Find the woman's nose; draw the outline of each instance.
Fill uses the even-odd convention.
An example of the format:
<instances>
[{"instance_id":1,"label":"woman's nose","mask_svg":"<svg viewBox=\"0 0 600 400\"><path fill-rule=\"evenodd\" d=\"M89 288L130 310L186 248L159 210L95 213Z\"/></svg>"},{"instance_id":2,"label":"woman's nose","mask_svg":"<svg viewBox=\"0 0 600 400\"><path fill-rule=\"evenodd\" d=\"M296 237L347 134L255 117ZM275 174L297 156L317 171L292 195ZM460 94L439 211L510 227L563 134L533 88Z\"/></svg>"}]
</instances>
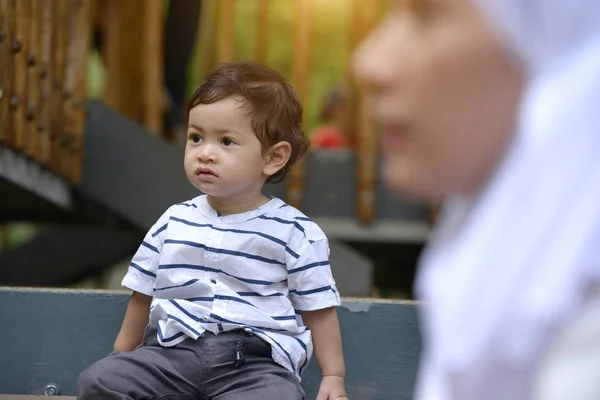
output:
<instances>
[{"instance_id":1,"label":"woman's nose","mask_svg":"<svg viewBox=\"0 0 600 400\"><path fill-rule=\"evenodd\" d=\"M389 17L380 23L362 42L352 56L352 66L354 73L361 84L372 90L388 87L397 77L403 75L399 70L403 69L403 61L400 56L406 56L403 52L406 33L402 19L394 15L393 18Z\"/></svg>"}]
</instances>

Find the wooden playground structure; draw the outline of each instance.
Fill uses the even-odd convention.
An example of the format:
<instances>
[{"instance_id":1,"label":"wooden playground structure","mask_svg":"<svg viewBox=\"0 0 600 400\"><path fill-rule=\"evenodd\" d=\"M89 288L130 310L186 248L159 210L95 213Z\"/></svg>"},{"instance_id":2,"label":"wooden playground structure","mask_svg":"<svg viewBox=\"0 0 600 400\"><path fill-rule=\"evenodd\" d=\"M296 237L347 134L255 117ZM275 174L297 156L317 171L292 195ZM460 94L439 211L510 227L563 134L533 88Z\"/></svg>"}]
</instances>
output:
<instances>
[{"instance_id":1,"label":"wooden playground structure","mask_svg":"<svg viewBox=\"0 0 600 400\"><path fill-rule=\"evenodd\" d=\"M39 163L73 182L80 180L80 167L83 160L85 85L86 56L89 43L90 1L0 0L0 141L5 145L25 154Z\"/></svg>"},{"instance_id":2,"label":"wooden playground structure","mask_svg":"<svg viewBox=\"0 0 600 400\"><path fill-rule=\"evenodd\" d=\"M99 27L105 36L102 57L107 76L102 100L106 105L144 126L152 135L163 136L162 118L164 106L163 58L163 24L165 9L163 0L0 0L0 143L27 156L76 185L81 179L81 166L84 161L86 80L93 30ZM377 159L376 130L367 116L364 90L355 84L349 71L344 78L350 94L345 105L347 132L355 132L356 152L356 219L363 225L374 220L376 203ZM200 42L212 44L202 46L197 68L204 74L219 63L235 61L235 10L240 0L203 0L200 24ZM312 28L311 11L315 0L294 0L293 32L289 45L292 49L291 82L305 104L310 80L309 66ZM351 53L358 43L384 14L383 0L346 0L350 9L347 34L347 54ZM267 15L275 0L251 0L256 2L253 61L265 62L270 36ZM301 209L306 178L304 162L299 162L287 179L285 201Z\"/></svg>"}]
</instances>

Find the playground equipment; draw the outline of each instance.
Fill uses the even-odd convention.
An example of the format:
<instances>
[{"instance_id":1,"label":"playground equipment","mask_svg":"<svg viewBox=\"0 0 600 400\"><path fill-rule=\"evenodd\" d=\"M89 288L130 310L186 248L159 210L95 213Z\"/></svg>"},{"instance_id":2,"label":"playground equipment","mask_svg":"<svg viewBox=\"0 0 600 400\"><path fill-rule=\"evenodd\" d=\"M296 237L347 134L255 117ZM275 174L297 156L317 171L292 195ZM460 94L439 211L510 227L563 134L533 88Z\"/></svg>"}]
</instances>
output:
<instances>
[{"instance_id":1,"label":"playground equipment","mask_svg":"<svg viewBox=\"0 0 600 400\"><path fill-rule=\"evenodd\" d=\"M163 0L0 0L0 211L0 222L27 220L88 225L88 230L67 226L69 236L54 228L39 239L18 249L27 260L13 276L14 282L42 282L49 287L99 272L103 265L90 266L115 249L89 247L91 243L109 243L117 238L115 227L146 230L169 205L197 195L181 171L181 148L162 136L162 20L164 16ZM358 136L358 151L312 151L284 183L269 187L268 191L301 208L325 230L332 243L332 266L343 269L352 282L338 285L343 296L357 281L363 285L355 293L369 289L371 265L344 241L421 244L428 235L427 206L399 201L381 185L377 159L375 127L367 120L363 93L347 73L347 83L352 93L347 112ZM23 395L73 395L78 372L88 364L109 352L127 301L125 293L4 288L0 290L0 316L8 328L0 329L0 399ZM410 399L420 346L415 303L344 299L340 314L348 372L348 389L351 399ZM219 45L203 47L201 70L235 59L234 0L203 0L200 40ZM307 62L311 48L311 0L294 0L295 24L290 44L294 49L290 79L304 100L307 95L310 77ZM85 78L94 25L104 31L103 59L108 74L103 99L87 101ZM349 52L381 15L381 1L346 0L352 4L348 42ZM255 60L266 61L269 39L266 17L275 0L257 0ZM314 362L307 370L304 384L309 399L317 393L318 371ZM10 269L9 252L1 254L0 283ZM57 245L68 241L70 247L62 259ZM128 242L114 257L121 257L133 250ZM136 235L121 240L139 244ZM76 265L73 253L77 248L81 263Z\"/></svg>"},{"instance_id":2,"label":"playground equipment","mask_svg":"<svg viewBox=\"0 0 600 400\"><path fill-rule=\"evenodd\" d=\"M145 231L168 205L196 196L180 169L181 148L164 137L159 116L163 114L162 23L165 11L162 0L0 0L0 189L4 195L0 199L0 223L16 220L63 221L110 226L128 226ZM351 94L347 103L348 134L356 133L357 150L330 151L312 150L283 183L268 186L267 191L297 206L318 222L338 248L345 246L355 262L343 257L344 268L361 277L369 276L369 262L360 264L361 256L341 241L421 245L429 235L428 208L424 205L400 201L383 186L378 169L375 128L367 118L363 91L353 81L350 73L346 71L346 84ZM235 60L239 33L235 31L236 10L243 2L231 0L202 0L199 70L206 72L220 62ZM315 1L294 0L290 35L291 59L287 73L303 100L307 97L310 80L309 67ZM382 1L346 0L348 8L347 54L382 15ZM106 71L104 94L100 101L87 101L85 79L94 26L103 33L102 58ZM253 0L255 4L255 40L252 58L265 62L273 41L269 29L269 10L283 3L266 0ZM49 266L41 268L46 259L30 260L20 273L24 278L13 281L27 285L32 277L48 275ZM19 251L28 256L47 253L44 243L59 239L60 231ZM70 282L79 275L71 274L55 284ZM77 232L82 241L77 246L84 249L86 232ZM112 258L123 257L127 245ZM366 279L362 294L370 286L370 279ZM96 273L101 266L94 266L93 270L80 274ZM107 233L104 240L108 243L114 236ZM7 253L0 256L8 266ZM99 259L90 252L88 260ZM312 118L307 108L306 120Z\"/></svg>"}]
</instances>

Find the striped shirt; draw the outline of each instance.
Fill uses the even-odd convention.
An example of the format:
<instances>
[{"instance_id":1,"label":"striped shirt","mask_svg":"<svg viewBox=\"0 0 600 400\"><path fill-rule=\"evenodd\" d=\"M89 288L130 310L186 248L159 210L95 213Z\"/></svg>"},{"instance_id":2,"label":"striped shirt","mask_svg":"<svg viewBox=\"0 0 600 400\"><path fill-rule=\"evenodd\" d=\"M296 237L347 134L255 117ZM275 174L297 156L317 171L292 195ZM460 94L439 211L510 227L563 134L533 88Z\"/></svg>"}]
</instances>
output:
<instances>
[{"instance_id":1,"label":"striped shirt","mask_svg":"<svg viewBox=\"0 0 600 400\"><path fill-rule=\"evenodd\" d=\"M311 357L313 348L310 331L304 326L300 312L321 309L340 305L340 298L329 266L329 248L326 236L316 224L296 209L275 198L259 208L243 213L221 216L208 204L206 196L202 195L188 202L171 206L148 232L132 260L122 285L130 289L153 297L150 310L150 323L158 326L158 338L160 345L170 347L188 338L197 339L205 330L215 334L236 329L243 329L252 332L270 344L274 361L295 373L299 380Z\"/></svg>"}]
</instances>

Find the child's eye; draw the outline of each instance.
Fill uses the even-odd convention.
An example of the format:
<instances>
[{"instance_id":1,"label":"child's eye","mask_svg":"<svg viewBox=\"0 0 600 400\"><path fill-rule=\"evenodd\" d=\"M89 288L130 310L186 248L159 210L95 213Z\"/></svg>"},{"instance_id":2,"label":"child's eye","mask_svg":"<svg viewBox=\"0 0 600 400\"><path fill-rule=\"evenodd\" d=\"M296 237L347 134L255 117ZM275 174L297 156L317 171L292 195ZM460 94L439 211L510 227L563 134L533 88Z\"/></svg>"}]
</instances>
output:
<instances>
[{"instance_id":1,"label":"child's eye","mask_svg":"<svg viewBox=\"0 0 600 400\"><path fill-rule=\"evenodd\" d=\"M201 136L197 134L191 134L190 136L190 140L194 143L200 143L202 140Z\"/></svg>"},{"instance_id":2,"label":"child's eye","mask_svg":"<svg viewBox=\"0 0 600 400\"><path fill-rule=\"evenodd\" d=\"M231 139L227 137L226 137L222 139L222 144L226 146L229 146L236 143Z\"/></svg>"}]
</instances>

